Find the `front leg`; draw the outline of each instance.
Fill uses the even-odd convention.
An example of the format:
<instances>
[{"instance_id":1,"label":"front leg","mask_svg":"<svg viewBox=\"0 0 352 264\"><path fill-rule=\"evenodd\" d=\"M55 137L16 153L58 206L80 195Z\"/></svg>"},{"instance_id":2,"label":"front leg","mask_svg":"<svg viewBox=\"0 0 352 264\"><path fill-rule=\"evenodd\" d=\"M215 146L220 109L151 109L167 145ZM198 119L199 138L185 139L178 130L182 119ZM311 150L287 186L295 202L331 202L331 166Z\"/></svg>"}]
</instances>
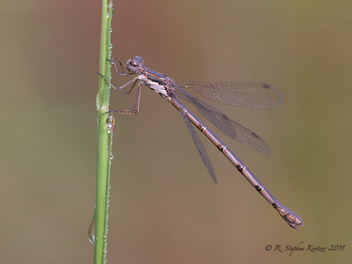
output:
<instances>
[{"instance_id":1,"label":"front leg","mask_svg":"<svg viewBox=\"0 0 352 264\"><path fill-rule=\"evenodd\" d=\"M129 95L133 89L136 83L139 79L139 76L138 76L134 78L128 82L121 86L117 87L113 84L102 74L98 72L96 73L105 79L104 80L109 84L109 86L116 90L121 91ZM132 83L133 82L135 83L133 84L131 89L128 91L127 92L122 89Z\"/></svg>"},{"instance_id":2,"label":"front leg","mask_svg":"<svg viewBox=\"0 0 352 264\"><path fill-rule=\"evenodd\" d=\"M119 87L115 87L105 76L98 72L99 75L104 78L104 79L109 85L111 87L119 91L121 91L129 95L135 86L139 79L139 76L136 77L130 81L123 85ZM137 94L133 109L119 110L110 110L102 114L113 112L114 112L122 114L137 114L139 111L140 100L141 88L142 82L140 82L139 81L138 86ZM126 92L122 89L128 85L133 82L133 84L130 90Z\"/></svg>"},{"instance_id":3,"label":"front leg","mask_svg":"<svg viewBox=\"0 0 352 264\"><path fill-rule=\"evenodd\" d=\"M113 65L116 72L119 76L127 76L132 74L134 73L129 72L125 73L124 71L124 67L123 67L121 62L117 57L113 57L113 59L112 60L107 58L108 61ZM116 63L115 60L118 62L121 68L121 74Z\"/></svg>"}]
</instances>

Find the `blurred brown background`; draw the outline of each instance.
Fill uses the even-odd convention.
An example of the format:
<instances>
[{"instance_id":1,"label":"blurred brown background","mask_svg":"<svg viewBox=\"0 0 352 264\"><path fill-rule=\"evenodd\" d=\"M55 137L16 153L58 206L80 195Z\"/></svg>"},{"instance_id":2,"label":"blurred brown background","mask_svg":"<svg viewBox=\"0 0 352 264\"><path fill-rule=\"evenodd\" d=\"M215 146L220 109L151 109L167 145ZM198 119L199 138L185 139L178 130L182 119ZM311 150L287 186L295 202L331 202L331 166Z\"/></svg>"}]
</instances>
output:
<instances>
[{"instance_id":1,"label":"blurred brown background","mask_svg":"<svg viewBox=\"0 0 352 264\"><path fill-rule=\"evenodd\" d=\"M279 89L285 97L285 104L278 109L261 111L233 108L214 104L236 121L261 135L272 148L272 156L264 156L218 133L220 137L260 179L278 200L301 216L305 226L293 231L216 149L201 136L217 173L218 185L214 185L201 161L179 113L153 92L143 87L140 113L136 116L115 115L114 141L109 224L108 263L222 263L348 263L351 258L351 172L352 144L351 140L352 52L352 1L172 1L166 0L138 1L115 1L115 15L113 19L113 53L124 62L133 54L143 56L146 65L177 80L222 81L261 81L270 83ZM87 240L87 230L91 220L95 198L96 97L100 29L101 1L4 1L0 2L1 58L1 165L0 194L1 202L0 263L93 263L93 247ZM266 245L297 246L302 241L302 247L315 246L346 245L342 252L295 252L289 257L289 252L265 251ZM132 105L134 99L112 90L111 99L112 108L123 108Z\"/></svg>"}]
</instances>

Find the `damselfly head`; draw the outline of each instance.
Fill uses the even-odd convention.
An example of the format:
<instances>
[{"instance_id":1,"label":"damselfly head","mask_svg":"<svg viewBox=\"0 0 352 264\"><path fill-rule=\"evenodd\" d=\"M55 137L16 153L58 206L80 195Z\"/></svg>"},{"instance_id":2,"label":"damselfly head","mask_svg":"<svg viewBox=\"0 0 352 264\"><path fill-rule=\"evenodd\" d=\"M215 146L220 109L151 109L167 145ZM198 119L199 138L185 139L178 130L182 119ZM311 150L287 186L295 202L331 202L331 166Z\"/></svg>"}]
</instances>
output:
<instances>
[{"instance_id":1,"label":"damselfly head","mask_svg":"<svg viewBox=\"0 0 352 264\"><path fill-rule=\"evenodd\" d=\"M140 67L142 67L144 62L142 58L138 56L134 56L133 58L127 61L126 65L126 69L131 72L136 73L140 70Z\"/></svg>"}]
</instances>

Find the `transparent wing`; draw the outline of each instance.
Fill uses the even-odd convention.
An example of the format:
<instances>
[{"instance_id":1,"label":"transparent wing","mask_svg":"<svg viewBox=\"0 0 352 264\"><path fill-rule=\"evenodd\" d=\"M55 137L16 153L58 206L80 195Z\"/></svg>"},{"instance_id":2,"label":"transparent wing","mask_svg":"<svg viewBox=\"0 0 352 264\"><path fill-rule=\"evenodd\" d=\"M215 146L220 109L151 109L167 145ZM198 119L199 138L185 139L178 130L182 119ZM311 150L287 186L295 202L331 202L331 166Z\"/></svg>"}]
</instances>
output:
<instances>
[{"instance_id":1,"label":"transparent wing","mask_svg":"<svg viewBox=\"0 0 352 264\"><path fill-rule=\"evenodd\" d=\"M181 112L181 114L185 122L187 128L192 137L193 140L196 146L200 156L214 182L215 183L217 183L216 175L209 158L204 147L204 146L201 141L193 127L193 126L186 116ZM177 102L182 106L183 106L179 101Z\"/></svg>"},{"instance_id":2,"label":"transparent wing","mask_svg":"<svg viewBox=\"0 0 352 264\"><path fill-rule=\"evenodd\" d=\"M224 114L215 108L204 102L194 97L187 92L182 89L175 87L175 94L181 98L191 103L200 113L217 127L217 128L230 137L239 141L243 144L254 149L263 154L270 155L271 153L269 146L266 144L264 140L260 138L257 134L233 121Z\"/></svg>"},{"instance_id":3,"label":"transparent wing","mask_svg":"<svg viewBox=\"0 0 352 264\"><path fill-rule=\"evenodd\" d=\"M283 97L280 92L268 84L262 83L231 82L211 83L192 81L194 82L176 82L177 86L184 89L191 89L197 92L203 96L214 101L230 105L254 109L266 109L278 107L283 103Z\"/></svg>"}]
</instances>

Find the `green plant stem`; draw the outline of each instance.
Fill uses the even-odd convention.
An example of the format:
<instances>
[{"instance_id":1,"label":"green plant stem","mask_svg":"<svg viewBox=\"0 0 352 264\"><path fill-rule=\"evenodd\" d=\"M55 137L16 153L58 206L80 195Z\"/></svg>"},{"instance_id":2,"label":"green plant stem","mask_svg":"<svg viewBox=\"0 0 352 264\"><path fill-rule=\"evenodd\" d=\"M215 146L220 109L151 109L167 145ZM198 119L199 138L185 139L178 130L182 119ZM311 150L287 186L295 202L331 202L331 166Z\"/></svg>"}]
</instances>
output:
<instances>
[{"instance_id":1,"label":"green plant stem","mask_svg":"<svg viewBox=\"0 0 352 264\"><path fill-rule=\"evenodd\" d=\"M108 114L106 114L109 108L109 86L102 77L99 77L99 90L96 98L97 114L97 144L96 185L96 206L94 220L95 218L94 262L96 264L106 264L107 240L108 203L109 194L111 154L112 134L112 127L108 127L107 122ZM99 72L108 78L110 78L110 62L106 59L111 57L111 39L110 39L112 11L112 0L110 2L108 7L107 0L102 0L102 13L101 28L100 51Z\"/></svg>"}]
</instances>

